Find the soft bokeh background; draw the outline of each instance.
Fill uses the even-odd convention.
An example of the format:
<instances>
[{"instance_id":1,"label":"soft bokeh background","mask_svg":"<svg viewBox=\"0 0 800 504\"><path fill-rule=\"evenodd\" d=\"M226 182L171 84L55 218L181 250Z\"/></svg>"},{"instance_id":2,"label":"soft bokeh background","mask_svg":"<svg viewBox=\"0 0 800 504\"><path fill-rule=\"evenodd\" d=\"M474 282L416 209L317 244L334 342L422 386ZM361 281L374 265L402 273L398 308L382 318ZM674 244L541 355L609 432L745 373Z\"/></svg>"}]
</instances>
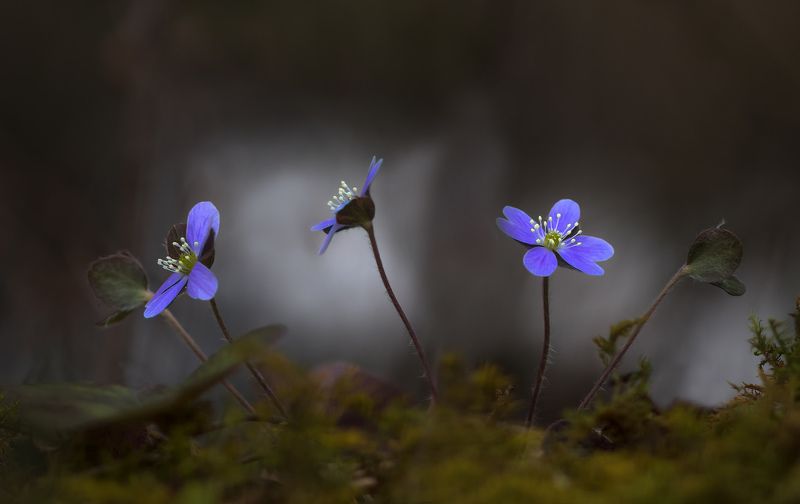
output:
<instances>
[{"instance_id":1,"label":"soft bokeh background","mask_svg":"<svg viewBox=\"0 0 800 504\"><path fill-rule=\"evenodd\" d=\"M640 314L682 261L694 234L725 219L746 245L740 276L750 289L743 298L731 298L710 286L683 283L662 307L635 346L627 366L643 353L654 361L654 393L661 404L679 397L712 405L732 395L728 383L754 378L755 362L746 345L748 314L784 316L800 291L798 216L800 129L799 3L738 0L695 2L532 2L527 0L441 1L182 2L163 0L65 2L38 0L0 4L0 226L0 381L85 380L146 386L179 381L197 363L165 325L136 316L105 332L92 325L107 312L94 301L86 282L86 266L96 257L126 248L143 260L155 289L164 276L155 263L165 231L198 200L212 199L223 212L215 271L221 280L218 302L236 333L269 322L285 322L292 332L278 347L304 366L347 359L421 394L424 389L406 334L385 296L362 232L339 234L326 256L315 255L321 239L307 228L327 215L326 204L341 178L360 186L373 153L387 160L372 192L378 206L376 229L390 276L432 358L457 350L474 363L493 361L513 373L524 396L537 363L541 338L540 282L522 269L520 248L498 232L493 221L506 203L542 214L561 196L581 202L585 231L613 242L617 253L600 279L560 270L551 281L555 349L541 408L546 418L577 402L601 369L590 340L615 321ZM173 310L208 351L222 345L208 306L182 298Z\"/></svg>"}]
</instances>

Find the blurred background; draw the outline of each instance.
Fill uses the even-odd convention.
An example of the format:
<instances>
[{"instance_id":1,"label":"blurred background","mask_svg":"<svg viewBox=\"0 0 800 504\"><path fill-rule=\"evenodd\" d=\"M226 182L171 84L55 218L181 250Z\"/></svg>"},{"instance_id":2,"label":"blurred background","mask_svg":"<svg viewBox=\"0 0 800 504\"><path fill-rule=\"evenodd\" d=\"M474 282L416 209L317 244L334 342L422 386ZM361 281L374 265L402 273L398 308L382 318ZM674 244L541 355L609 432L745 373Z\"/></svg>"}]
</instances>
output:
<instances>
[{"instance_id":1,"label":"blurred background","mask_svg":"<svg viewBox=\"0 0 800 504\"><path fill-rule=\"evenodd\" d=\"M432 358L458 351L472 364L495 362L514 375L520 397L526 397L541 346L541 283L521 266L523 249L497 231L494 221L505 204L543 215L558 198L570 197L581 203L584 232L606 238L617 250L599 279L560 269L551 281L554 352L540 407L546 419L577 403L601 370L591 339L616 321L640 314L683 261L694 235L724 218L745 244L745 257L738 276L748 285L747 295L734 299L714 287L686 282L662 305L625 362L629 368L644 354L654 363L653 393L661 405L678 398L714 405L733 395L729 383L755 379L756 362L746 342L748 314L784 318L800 291L798 206L800 131L798 2L704 1L533 2L524 0L238 2L149 0L69 2L38 0L0 4L0 222L4 237L0 251L0 383L64 380L122 382L139 387L179 381L197 365L192 355L161 321L145 321L139 313L107 331L93 325L110 311L95 301L86 282L86 268L94 258L127 248L144 263L154 290L167 275L156 264L166 230L200 200L213 200L223 215L214 270L220 279L218 302L235 334L266 323L284 322L291 332L277 347L302 365L349 360L422 396L424 385L405 331L383 292L363 231L339 234L325 256L316 256L322 237L307 228L329 215L326 204L342 179L361 187L372 154L386 159L372 192L377 204L376 230L390 279ZM173 310L209 353L223 344L207 304L180 298Z\"/></svg>"}]
</instances>

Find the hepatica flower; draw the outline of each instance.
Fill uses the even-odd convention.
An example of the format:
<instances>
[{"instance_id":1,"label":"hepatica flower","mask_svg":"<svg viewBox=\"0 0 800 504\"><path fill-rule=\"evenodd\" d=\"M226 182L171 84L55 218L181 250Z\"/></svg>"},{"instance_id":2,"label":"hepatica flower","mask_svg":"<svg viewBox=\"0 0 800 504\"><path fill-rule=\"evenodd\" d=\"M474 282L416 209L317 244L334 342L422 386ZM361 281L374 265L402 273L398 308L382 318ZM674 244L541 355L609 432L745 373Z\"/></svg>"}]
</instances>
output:
<instances>
[{"instance_id":1,"label":"hepatica flower","mask_svg":"<svg viewBox=\"0 0 800 504\"><path fill-rule=\"evenodd\" d=\"M169 235L176 238L167 249L173 251L164 259L159 259L157 263L171 274L146 305L144 313L145 318L151 318L164 311L184 289L190 297L200 300L210 300L214 298L218 287L218 280L208 267L213 260L213 243L219 231L220 217L217 208L210 202L199 202L189 212L186 225L176 226ZM178 237L175 233L179 228L186 235Z\"/></svg>"},{"instance_id":2,"label":"hepatica flower","mask_svg":"<svg viewBox=\"0 0 800 504\"><path fill-rule=\"evenodd\" d=\"M310 230L326 232L326 236L318 254L323 254L327 249L333 237L337 232L355 227L362 227L368 235L378 271L387 293L396 311L406 327L410 338L421 362L425 377L429 384L431 392L431 400L434 404L438 395L434 379L418 337L390 285L380 254L373 224L375 213L375 205L370 196L370 188L384 160L373 157L370 166L366 179L360 193L356 187L350 187L345 181L341 182L338 191L328 203L333 216L313 226Z\"/></svg>"},{"instance_id":3,"label":"hepatica flower","mask_svg":"<svg viewBox=\"0 0 800 504\"><path fill-rule=\"evenodd\" d=\"M604 269L595 263L611 258L614 253L613 247L606 241L596 237L583 235L579 222L580 216L580 207L574 200L562 199L553 206L548 216L544 219L540 216L535 220L521 210L507 205L503 210L505 218L497 218L497 225L506 235L530 248L523 257L523 265L534 275L542 277L549 277L561 263L589 275L604 275Z\"/></svg>"},{"instance_id":4,"label":"hepatica flower","mask_svg":"<svg viewBox=\"0 0 800 504\"><path fill-rule=\"evenodd\" d=\"M333 237L337 232L363 225L371 221L374 217L374 204L370 197L370 187L382 164L383 159L376 160L373 156L368 174L360 192L356 186L350 187L345 181L341 181L338 191L327 204L334 216L317 224L310 229L314 231L323 231L326 235L318 254L323 254L327 249Z\"/></svg>"}]
</instances>

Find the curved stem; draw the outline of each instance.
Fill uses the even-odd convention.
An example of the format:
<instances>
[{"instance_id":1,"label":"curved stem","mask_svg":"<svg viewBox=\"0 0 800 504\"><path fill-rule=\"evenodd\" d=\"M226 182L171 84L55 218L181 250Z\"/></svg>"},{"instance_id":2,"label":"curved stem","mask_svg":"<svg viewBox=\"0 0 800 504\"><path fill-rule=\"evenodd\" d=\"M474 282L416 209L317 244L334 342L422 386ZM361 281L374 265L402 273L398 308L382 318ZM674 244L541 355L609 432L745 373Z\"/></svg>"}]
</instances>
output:
<instances>
[{"instance_id":1,"label":"curved stem","mask_svg":"<svg viewBox=\"0 0 800 504\"><path fill-rule=\"evenodd\" d=\"M429 366L417 336L410 322L395 295L387 277L378 247L374 232L373 225L370 223L363 227L367 232L378 270L383 283L389 297L393 305L405 326L420 360L423 370L431 391L431 401L434 405L438 400L438 392Z\"/></svg>"},{"instance_id":2,"label":"curved stem","mask_svg":"<svg viewBox=\"0 0 800 504\"><path fill-rule=\"evenodd\" d=\"M531 399L526 419L526 427L529 428L532 424L535 412L535 408L541 391L541 388L547 366L550 349L550 325L549 302L549 277L543 277L542 290L543 300L544 336L542 352L540 359L537 375L531 393Z\"/></svg>"},{"instance_id":3,"label":"curved stem","mask_svg":"<svg viewBox=\"0 0 800 504\"><path fill-rule=\"evenodd\" d=\"M181 337L201 362L205 362L209 359L207 356L191 336L167 308L160 314L167 322ZM233 385L227 381L223 381L222 384L234 397L250 414L255 415L256 413L255 409Z\"/></svg>"},{"instance_id":4,"label":"curved stem","mask_svg":"<svg viewBox=\"0 0 800 504\"><path fill-rule=\"evenodd\" d=\"M582 400L578 407L579 411L587 408L591 403L599 391L619 364L624 355L632 345L643 327L649 320L658 306L670 291L686 274L685 266L682 266L667 283L648 310L639 320L623 347L615 356L605 369L586 397Z\"/></svg>"},{"instance_id":5,"label":"curved stem","mask_svg":"<svg viewBox=\"0 0 800 504\"><path fill-rule=\"evenodd\" d=\"M246 366L249 371L270 400L283 417L289 419L284 407L261 372L254 366L247 361ZM233 343L234 341L222 317L215 299L211 298L210 303L211 307L218 324L225 338L229 343Z\"/></svg>"}]
</instances>

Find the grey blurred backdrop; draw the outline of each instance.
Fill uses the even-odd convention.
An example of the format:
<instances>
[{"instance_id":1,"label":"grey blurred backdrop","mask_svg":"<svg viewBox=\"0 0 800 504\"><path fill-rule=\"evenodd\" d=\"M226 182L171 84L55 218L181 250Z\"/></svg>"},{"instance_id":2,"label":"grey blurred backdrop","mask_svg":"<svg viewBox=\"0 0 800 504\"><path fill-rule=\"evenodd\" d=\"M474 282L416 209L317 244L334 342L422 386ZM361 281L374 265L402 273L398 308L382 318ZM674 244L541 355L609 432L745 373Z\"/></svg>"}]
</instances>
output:
<instances>
[{"instance_id":1,"label":"grey blurred backdrop","mask_svg":"<svg viewBox=\"0 0 800 504\"><path fill-rule=\"evenodd\" d=\"M785 316L800 290L798 207L800 2L704 1L544 2L524 0L237 2L156 0L73 2L34 0L0 5L0 227L0 381L85 380L147 386L178 381L195 367L194 357L163 324L136 316L105 332L92 324L108 312L94 301L86 283L86 265L98 256L129 248L147 266L152 289L166 276L155 264L167 226L183 219L194 202L210 198L223 212L215 270L220 279L219 303L235 333L269 322L285 322L291 331L278 348L305 366L348 359L419 394L425 389L405 332L385 296L362 231L339 234L326 256L316 256L321 239L307 228L328 215L326 203L341 178L360 186L373 153L386 159L372 192L377 204L376 230L394 286L432 357L456 350L473 363L496 362L513 374L523 397L537 363L541 338L540 281L522 269L522 250L496 230L494 220L507 203L539 215L562 196L581 202L585 232L609 239L617 251L599 279L559 269L552 281L554 354L541 409L546 418L577 402L601 369L590 340L616 321L640 314L681 262L696 232L725 219L746 245L740 276L750 289L743 298L731 298L710 286L685 283L664 303L634 348L627 365L646 354L654 361L654 395L663 405L678 397L713 405L732 395L728 382L755 379L755 359L748 350L747 315ZM181 298L173 310L208 351L222 344L207 305Z\"/></svg>"}]
</instances>

